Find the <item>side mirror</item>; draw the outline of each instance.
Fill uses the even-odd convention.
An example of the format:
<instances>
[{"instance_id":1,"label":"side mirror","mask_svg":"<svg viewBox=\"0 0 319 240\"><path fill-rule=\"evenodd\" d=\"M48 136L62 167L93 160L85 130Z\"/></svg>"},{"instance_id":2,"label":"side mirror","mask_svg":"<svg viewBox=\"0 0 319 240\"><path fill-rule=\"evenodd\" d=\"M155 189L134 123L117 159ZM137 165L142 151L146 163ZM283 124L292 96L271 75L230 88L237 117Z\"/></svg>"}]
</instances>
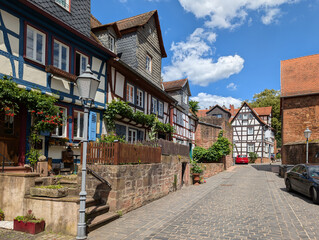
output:
<instances>
[{"instance_id":1,"label":"side mirror","mask_svg":"<svg viewBox=\"0 0 319 240\"><path fill-rule=\"evenodd\" d=\"M302 175L306 178L308 178L308 176L307 172L303 172Z\"/></svg>"}]
</instances>

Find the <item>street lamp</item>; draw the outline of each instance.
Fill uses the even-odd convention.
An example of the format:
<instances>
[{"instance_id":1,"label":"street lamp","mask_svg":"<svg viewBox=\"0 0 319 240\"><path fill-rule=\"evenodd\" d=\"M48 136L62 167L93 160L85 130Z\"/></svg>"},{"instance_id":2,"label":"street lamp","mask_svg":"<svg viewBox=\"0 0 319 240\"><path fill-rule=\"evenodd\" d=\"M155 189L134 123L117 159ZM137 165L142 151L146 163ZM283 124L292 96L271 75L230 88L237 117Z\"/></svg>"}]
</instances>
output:
<instances>
[{"instance_id":1,"label":"street lamp","mask_svg":"<svg viewBox=\"0 0 319 240\"><path fill-rule=\"evenodd\" d=\"M306 162L308 165L308 139L310 138L312 131L308 129L308 126L307 128L304 132L304 135L306 139Z\"/></svg>"},{"instance_id":2,"label":"street lamp","mask_svg":"<svg viewBox=\"0 0 319 240\"><path fill-rule=\"evenodd\" d=\"M87 239L86 232L85 211L86 197L87 193L86 192L86 161L87 153L88 131L88 115L90 107L94 101L97 89L101 81L96 77L94 75L90 68L90 65L87 65L87 70L77 77L76 82L81 100L84 107L84 137L83 141L82 164L82 174L81 191L79 195L80 197L79 220L78 222L77 235L76 239Z\"/></svg>"}]
</instances>

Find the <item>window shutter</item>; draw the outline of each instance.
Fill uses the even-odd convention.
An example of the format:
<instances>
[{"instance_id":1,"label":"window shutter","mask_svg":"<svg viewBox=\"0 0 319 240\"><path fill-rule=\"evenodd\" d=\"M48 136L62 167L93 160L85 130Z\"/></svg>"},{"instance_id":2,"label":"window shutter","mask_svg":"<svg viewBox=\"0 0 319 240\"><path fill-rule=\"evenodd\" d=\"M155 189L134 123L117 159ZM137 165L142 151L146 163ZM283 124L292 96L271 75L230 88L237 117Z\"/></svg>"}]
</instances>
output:
<instances>
[{"instance_id":1,"label":"window shutter","mask_svg":"<svg viewBox=\"0 0 319 240\"><path fill-rule=\"evenodd\" d=\"M96 141L96 135L97 119L97 114L94 112L90 112L89 119L89 141Z\"/></svg>"}]
</instances>

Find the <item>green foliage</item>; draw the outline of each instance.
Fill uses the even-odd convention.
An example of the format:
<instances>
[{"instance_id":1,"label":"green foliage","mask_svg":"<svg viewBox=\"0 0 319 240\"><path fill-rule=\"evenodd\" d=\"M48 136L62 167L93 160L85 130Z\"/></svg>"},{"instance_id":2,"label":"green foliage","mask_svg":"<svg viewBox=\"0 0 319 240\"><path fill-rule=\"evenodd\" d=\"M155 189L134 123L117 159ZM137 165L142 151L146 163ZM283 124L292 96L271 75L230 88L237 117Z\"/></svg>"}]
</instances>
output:
<instances>
[{"instance_id":1,"label":"green foliage","mask_svg":"<svg viewBox=\"0 0 319 240\"><path fill-rule=\"evenodd\" d=\"M113 132L111 132L106 135L102 135L100 139L98 140L99 142L112 143L116 141L121 142L123 142L124 144L125 140L124 137L118 136Z\"/></svg>"},{"instance_id":2,"label":"green foliage","mask_svg":"<svg viewBox=\"0 0 319 240\"><path fill-rule=\"evenodd\" d=\"M24 216L18 216L14 219L18 221L29 222L38 223L43 221L43 219L37 219L32 212L32 210L28 210L27 214Z\"/></svg>"},{"instance_id":3,"label":"green foliage","mask_svg":"<svg viewBox=\"0 0 319 240\"><path fill-rule=\"evenodd\" d=\"M169 124L165 124L159 121L155 114L148 115L144 114L145 113L139 111L135 112L133 110L128 104L128 103L123 101L113 100L112 102L107 104L107 109L105 110L104 117L106 124L108 130L114 130L115 128L115 123L116 115L120 115L122 117L127 118L137 123L137 124L141 124L146 127L152 127L154 126L154 130L157 134L159 132L168 133L172 133L174 132L174 128Z\"/></svg>"},{"instance_id":4,"label":"green foliage","mask_svg":"<svg viewBox=\"0 0 319 240\"><path fill-rule=\"evenodd\" d=\"M232 145L230 141L225 137L223 135L223 131L220 131L217 141L209 148L205 149L201 147L195 147L193 151L193 158L199 162L214 162L219 161L222 157L227 155L230 154Z\"/></svg>"},{"instance_id":5,"label":"green foliage","mask_svg":"<svg viewBox=\"0 0 319 240\"><path fill-rule=\"evenodd\" d=\"M60 189L65 187L59 184L57 185L53 185L41 186L37 186L37 188L50 189Z\"/></svg>"},{"instance_id":6,"label":"green foliage","mask_svg":"<svg viewBox=\"0 0 319 240\"><path fill-rule=\"evenodd\" d=\"M0 209L0 221L4 221L5 220L5 216L4 212Z\"/></svg>"},{"instance_id":7,"label":"green foliage","mask_svg":"<svg viewBox=\"0 0 319 240\"><path fill-rule=\"evenodd\" d=\"M203 171L203 170L196 160L191 160L190 162L192 167L191 168L191 172L194 173L202 173Z\"/></svg>"},{"instance_id":8,"label":"green foliage","mask_svg":"<svg viewBox=\"0 0 319 240\"><path fill-rule=\"evenodd\" d=\"M199 109L200 109L199 104L199 102L192 100L190 100L189 103L189 107L192 112L193 112L196 116Z\"/></svg>"},{"instance_id":9,"label":"green foliage","mask_svg":"<svg viewBox=\"0 0 319 240\"><path fill-rule=\"evenodd\" d=\"M257 153L253 152L250 152L249 155L249 162L251 163L255 163L255 162L258 157Z\"/></svg>"},{"instance_id":10,"label":"green foliage","mask_svg":"<svg viewBox=\"0 0 319 240\"><path fill-rule=\"evenodd\" d=\"M281 153L277 153L276 155L276 159L281 159Z\"/></svg>"},{"instance_id":11,"label":"green foliage","mask_svg":"<svg viewBox=\"0 0 319 240\"><path fill-rule=\"evenodd\" d=\"M259 107L265 107L272 106L272 114L271 127L275 129L275 138L277 141L277 146L280 147L281 145L281 124L280 103L280 92L279 90L269 89L265 89L265 90L259 93L254 95L253 99L250 103L249 101L250 106L254 108Z\"/></svg>"},{"instance_id":12,"label":"green foliage","mask_svg":"<svg viewBox=\"0 0 319 240\"><path fill-rule=\"evenodd\" d=\"M38 158L40 157L40 153L39 150L37 150L33 148L31 148L26 155L27 156L30 163L30 165L34 167L37 162L38 162Z\"/></svg>"}]
</instances>

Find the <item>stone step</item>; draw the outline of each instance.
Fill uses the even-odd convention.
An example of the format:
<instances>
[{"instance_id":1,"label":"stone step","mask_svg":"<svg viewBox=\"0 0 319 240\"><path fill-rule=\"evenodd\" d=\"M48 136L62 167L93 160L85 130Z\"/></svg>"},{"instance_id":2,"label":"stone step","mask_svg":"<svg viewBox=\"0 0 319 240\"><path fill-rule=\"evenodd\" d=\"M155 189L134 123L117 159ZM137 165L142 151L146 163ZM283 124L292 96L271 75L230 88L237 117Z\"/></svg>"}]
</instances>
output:
<instances>
[{"instance_id":1,"label":"stone step","mask_svg":"<svg viewBox=\"0 0 319 240\"><path fill-rule=\"evenodd\" d=\"M95 218L88 221L88 232L92 232L92 231L109 223L119 218L121 216L118 213L108 212L106 213L105 213L96 217Z\"/></svg>"},{"instance_id":2,"label":"stone step","mask_svg":"<svg viewBox=\"0 0 319 240\"><path fill-rule=\"evenodd\" d=\"M98 216L108 212L109 210L109 205L99 205L95 206L92 206L86 209L86 215L88 220L92 219Z\"/></svg>"},{"instance_id":3,"label":"stone step","mask_svg":"<svg viewBox=\"0 0 319 240\"><path fill-rule=\"evenodd\" d=\"M71 195L74 196L79 196L80 190L80 188L78 187L73 188L75 187L71 187L67 186L68 188L68 192L71 197Z\"/></svg>"},{"instance_id":4,"label":"stone step","mask_svg":"<svg viewBox=\"0 0 319 240\"><path fill-rule=\"evenodd\" d=\"M89 207L101 205L101 200L99 199L97 200L90 197L89 196L86 200L86 208L90 208Z\"/></svg>"}]
</instances>

